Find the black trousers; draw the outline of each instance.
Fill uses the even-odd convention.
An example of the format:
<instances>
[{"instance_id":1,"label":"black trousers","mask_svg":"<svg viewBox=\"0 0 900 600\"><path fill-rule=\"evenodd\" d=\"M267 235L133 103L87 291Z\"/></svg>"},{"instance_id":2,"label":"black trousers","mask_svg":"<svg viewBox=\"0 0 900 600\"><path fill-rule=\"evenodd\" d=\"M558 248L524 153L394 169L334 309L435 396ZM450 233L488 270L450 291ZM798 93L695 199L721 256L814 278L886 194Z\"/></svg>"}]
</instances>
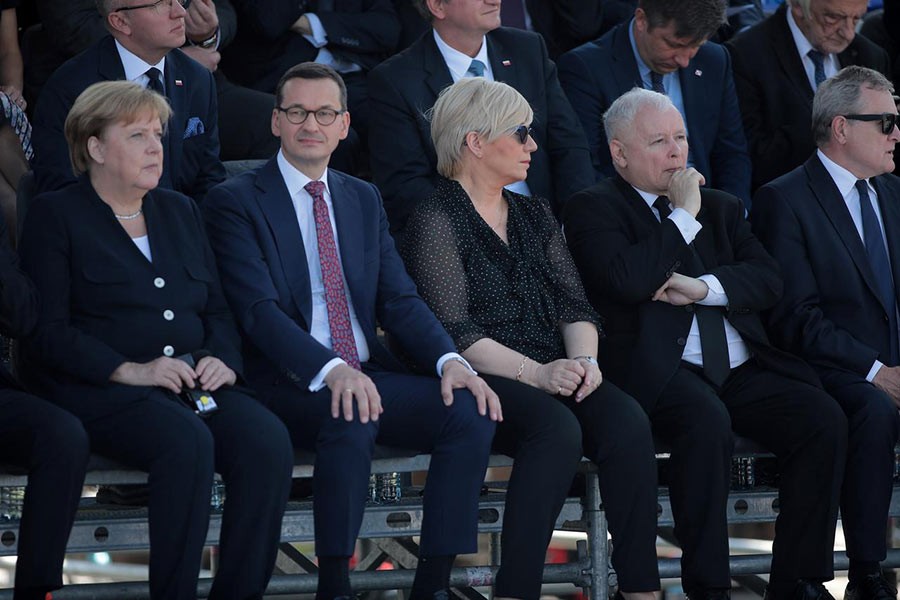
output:
<instances>
[{"instance_id":1,"label":"black trousers","mask_svg":"<svg viewBox=\"0 0 900 600\"><path fill-rule=\"evenodd\" d=\"M0 395L0 458L3 462L28 469L28 480L19 532L14 596L16 600L37 597L44 598L42 593L62 587L62 569L66 546L81 494L89 453L87 436L79 420L67 412L41 399L16 390L2 389Z\"/></svg>"},{"instance_id":2,"label":"black trousers","mask_svg":"<svg viewBox=\"0 0 900 600\"><path fill-rule=\"evenodd\" d=\"M777 456L781 478L779 493L780 511L777 520L770 585L788 585L800 578L823 581L833 578L833 544L847 441L847 421L837 403L823 390L761 368L752 359L734 370L721 388L717 389L692 368L682 366L664 390L650 414L653 432L672 447L670 496L675 522L675 534L682 547L683 589L730 588L726 518L726 501L729 489L733 432L756 441Z\"/></svg>"},{"instance_id":3,"label":"black trousers","mask_svg":"<svg viewBox=\"0 0 900 600\"><path fill-rule=\"evenodd\" d=\"M145 399L125 404L117 412L84 422L93 451L149 472L150 590L153 600L195 600L202 551L209 525L210 499L214 470L221 474L227 491L220 538L220 564L209 599L261 599L274 567L282 520L290 487L293 453L285 426L256 400L233 389L221 389L213 393L220 410L204 420L160 390L152 390Z\"/></svg>"},{"instance_id":4,"label":"black trousers","mask_svg":"<svg viewBox=\"0 0 900 600\"><path fill-rule=\"evenodd\" d=\"M352 556L364 511L374 443L432 453L423 502L424 506L420 547L422 556L443 556L475 552L477 545L478 501L496 425L489 418L478 414L474 398L467 390L455 390L453 405L445 407L440 392L440 382L437 378L387 372L367 364L362 366L378 388L384 410L378 421L363 424L356 418L351 421L330 416L331 391L326 387L317 392L309 392L287 382L259 390L271 401L271 409L286 423L295 446L315 451L314 510L316 554L322 557L347 557Z\"/></svg>"},{"instance_id":5,"label":"black trousers","mask_svg":"<svg viewBox=\"0 0 900 600\"><path fill-rule=\"evenodd\" d=\"M846 372L833 372L822 376L827 389L844 410L848 421L848 447L844 479L841 496L841 514L848 555L851 559L861 561L880 561L885 558L888 515L893 486L894 448L897 442L900 423L897 407L888 395L860 377Z\"/></svg>"},{"instance_id":6,"label":"black trousers","mask_svg":"<svg viewBox=\"0 0 900 600\"><path fill-rule=\"evenodd\" d=\"M655 552L657 487L653 442L648 418L636 401L607 381L579 403L503 377L482 375L501 399L504 419L497 427L493 449L515 459L508 489L501 541L502 559L495 585L496 596L534 600L540 597L543 564L555 523L582 455L586 455L599 465L601 492L615 546L613 558L621 590L629 592L658 590L660 586Z\"/></svg>"}]
</instances>

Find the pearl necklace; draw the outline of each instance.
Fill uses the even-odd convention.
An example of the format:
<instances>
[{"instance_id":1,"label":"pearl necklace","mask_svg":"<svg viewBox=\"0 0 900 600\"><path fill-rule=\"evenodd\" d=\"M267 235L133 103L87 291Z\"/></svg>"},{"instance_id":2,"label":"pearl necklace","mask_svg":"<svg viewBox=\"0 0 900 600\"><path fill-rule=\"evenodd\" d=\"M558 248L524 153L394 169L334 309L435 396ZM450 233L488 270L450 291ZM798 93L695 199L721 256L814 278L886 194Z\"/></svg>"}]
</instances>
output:
<instances>
[{"instance_id":1,"label":"pearl necklace","mask_svg":"<svg viewBox=\"0 0 900 600\"><path fill-rule=\"evenodd\" d=\"M142 207L135 212L131 214L125 215L121 215L114 212L115 217L120 220L134 220L142 215Z\"/></svg>"}]
</instances>

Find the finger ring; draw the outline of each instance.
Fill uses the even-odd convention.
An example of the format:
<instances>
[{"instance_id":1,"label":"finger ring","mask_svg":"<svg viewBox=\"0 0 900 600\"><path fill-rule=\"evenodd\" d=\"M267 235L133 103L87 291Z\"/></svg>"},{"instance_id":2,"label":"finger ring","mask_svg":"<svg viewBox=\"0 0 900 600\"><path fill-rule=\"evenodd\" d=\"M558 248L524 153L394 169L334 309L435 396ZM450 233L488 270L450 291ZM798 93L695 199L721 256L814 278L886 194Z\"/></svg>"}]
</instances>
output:
<instances>
[{"instance_id":1,"label":"finger ring","mask_svg":"<svg viewBox=\"0 0 900 600\"><path fill-rule=\"evenodd\" d=\"M561 394L562 389L561 386L558 386L557 393L557 395Z\"/></svg>"},{"instance_id":2,"label":"finger ring","mask_svg":"<svg viewBox=\"0 0 900 600\"><path fill-rule=\"evenodd\" d=\"M348 393L353 393L353 390L350 388L345 388L345 390L344 391Z\"/></svg>"}]
</instances>

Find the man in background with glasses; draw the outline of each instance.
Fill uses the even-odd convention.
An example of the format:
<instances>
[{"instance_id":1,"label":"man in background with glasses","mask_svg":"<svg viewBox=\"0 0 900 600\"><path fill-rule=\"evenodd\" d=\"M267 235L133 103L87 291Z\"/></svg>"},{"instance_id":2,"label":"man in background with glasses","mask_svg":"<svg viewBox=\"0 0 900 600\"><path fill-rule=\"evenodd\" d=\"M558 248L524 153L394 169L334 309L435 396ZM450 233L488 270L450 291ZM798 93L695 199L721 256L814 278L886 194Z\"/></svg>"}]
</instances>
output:
<instances>
[{"instance_id":1,"label":"man in background with glasses","mask_svg":"<svg viewBox=\"0 0 900 600\"><path fill-rule=\"evenodd\" d=\"M819 86L812 105L812 131L818 150L802 165L759 189L753 199L752 223L755 233L780 264L784 277L784 296L769 315L769 331L775 343L804 358L817 370L828 392L837 400L847 415L849 427L848 453L841 502L841 516L850 564L845 600L894 600L897 591L881 575L879 562L886 557L885 539L894 468L894 449L900 426L900 349L898 345L897 286L900 282L900 179L889 173L894 169L893 151L900 135L892 85L881 73L861 67L847 67Z\"/></svg>"},{"instance_id":2,"label":"man in background with glasses","mask_svg":"<svg viewBox=\"0 0 900 600\"><path fill-rule=\"evenodd\" d=\"M100 0L98 7L110 34L64 64L50 77L39 96L33 124L34 170L39 192L58 189L76 181L69 162L63 127L66 116L76 97L90 85L99 81L124 80L134 81L167 97L173 110L164 139L164 167L159 186L182 192L200 201L212 186L224 179L225 171L219 156L218 115L215 83L211 72L178 50L185 42L185 19L190 0Z\"/></svg>"}]
</instances>

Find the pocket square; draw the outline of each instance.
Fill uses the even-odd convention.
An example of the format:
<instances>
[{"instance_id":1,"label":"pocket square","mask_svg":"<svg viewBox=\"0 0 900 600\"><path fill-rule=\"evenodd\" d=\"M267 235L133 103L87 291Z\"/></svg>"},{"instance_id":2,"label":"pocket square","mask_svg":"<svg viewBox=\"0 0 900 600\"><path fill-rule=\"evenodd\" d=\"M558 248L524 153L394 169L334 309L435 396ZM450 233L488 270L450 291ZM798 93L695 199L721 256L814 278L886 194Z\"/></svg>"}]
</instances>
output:
<instances>
[{"instance_id":1,"label":"pocket square","mask_svg":"<svg viewBox=\"0 0 900 600\"><path fill-rule=\"evenodd\" d=\"M183 135L183 139L187 139L205 133L205 125L199 117L190 117Z\"/></svg>"}]
</instances>

